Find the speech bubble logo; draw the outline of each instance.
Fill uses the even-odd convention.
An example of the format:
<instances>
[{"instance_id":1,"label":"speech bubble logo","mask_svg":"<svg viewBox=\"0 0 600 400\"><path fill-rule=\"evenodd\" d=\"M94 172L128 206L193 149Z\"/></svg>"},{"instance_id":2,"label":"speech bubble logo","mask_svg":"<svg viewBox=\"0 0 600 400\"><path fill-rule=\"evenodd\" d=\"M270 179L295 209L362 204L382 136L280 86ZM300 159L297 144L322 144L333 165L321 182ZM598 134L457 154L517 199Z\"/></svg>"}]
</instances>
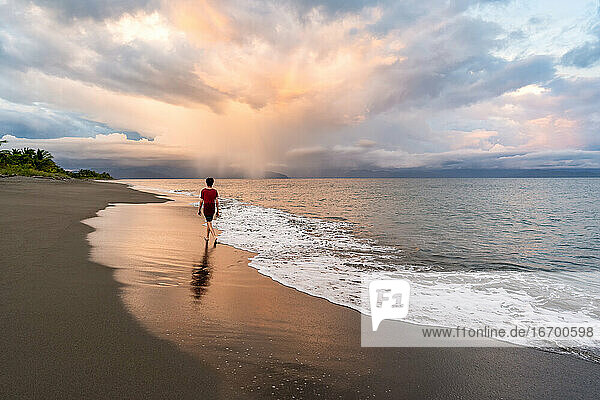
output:
<instances>
[{"instance_id":1,"label":"speech bubble logo","mask_svg":"<svg viewBox=\"0 0 600 400\"><path fill-rule=\"evenodd\" d=\"M376 332L382 320L389 319L401 319L406 317L408 312L410 293L410 283L405 280L375 280L370 282L369 287L369 294L371 310L372 330Z\"/></svg>"}]
</instances>

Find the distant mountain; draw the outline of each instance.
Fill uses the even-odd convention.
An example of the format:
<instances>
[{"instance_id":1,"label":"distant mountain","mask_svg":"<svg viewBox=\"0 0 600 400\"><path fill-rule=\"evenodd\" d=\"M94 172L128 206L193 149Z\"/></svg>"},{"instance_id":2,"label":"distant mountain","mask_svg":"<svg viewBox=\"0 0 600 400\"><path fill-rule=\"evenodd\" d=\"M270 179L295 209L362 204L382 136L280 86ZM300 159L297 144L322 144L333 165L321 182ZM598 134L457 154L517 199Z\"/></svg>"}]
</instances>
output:
<instances>
[{"instance_id":1,"label":"distant mountain","mask_svg":"<svg viewBox=\"0 0 600 400\"><path fill-rule=\"evenodd\" d=\"M106 165L106 163L98 162L87 160L84 166L87 168L92 168L105 170L118 179L134 179L139 178L162 179L176 178L187 179L203 179L208 176L212 176L216 178L249 178L247 172L233 170L223 173L216 171L203 171L199 172L196 167L185 165L164 165L132 166ZM263 175L258 177L262 179L285 179L289 177L281 173L270 171L265 171ZM68 168L74 169L82 167L77 163L73 163L65 162Z\"/></svg>"},{"instance_id":2,"label":"distant mountain","mask_svg":"<svg viewBox=\"0 0 600 400\"><path fill-rule=\"evenodd\" d=\"M268 179L289 179L289 176L286 175L281 173L270 171L265 171L263 175L263 178Z\"/></svg>"},{"instance_id":3,"label":"distant mountain","mask_svg":"<svg viewBox=\"0 0 600 400\"><path fill-rule=\"evenodd\" d=\"M304 178L316 177L367 178L516 178L575 177L600 177L600 168L561 168L527 169L444 169L412 168L382 169L360 169L344 171L336 170L322 171L316 176L293 176ZM128 166L111 165L106 163L106 160L86 160L85 163L68 160L59 161L63 168L72 170L84 168L105 171L117 179L130 178L203 178L207 176L212 176L216 178L249 178L248 173L240 170L231 170L226 172L205 170L200 172L196 167L185 163L174 163L170 165ZM285 179L290 177L282 173L273 171L266 171L257 178L270 179Z\"/></svg>"}]
</instances>

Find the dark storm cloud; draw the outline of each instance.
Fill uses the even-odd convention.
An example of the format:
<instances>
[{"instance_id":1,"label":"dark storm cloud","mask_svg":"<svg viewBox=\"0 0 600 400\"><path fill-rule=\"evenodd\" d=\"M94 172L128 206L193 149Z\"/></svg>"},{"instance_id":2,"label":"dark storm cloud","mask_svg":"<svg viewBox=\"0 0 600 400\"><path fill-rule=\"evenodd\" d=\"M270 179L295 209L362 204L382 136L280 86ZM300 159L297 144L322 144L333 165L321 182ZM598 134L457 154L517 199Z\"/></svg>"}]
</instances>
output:
<instances>
[{"instance_id":1,"label":"dark storm cloud","mask_svg":"<svg viewBox=\"0 0 600 400\"><path fill-rule=\"evenodd\" d=\"M589 42L583 45L571 50L562 56L562 62L564 65L577 67L582 68L590 67L600 61L600 41L593 42Z\"/></svg>"},{"instance_id":2,"label":"dark storm cloud","mask_svg":"<svg viewBox=\"0 0 600 400\"><path fill-rule=\"evenodd\" d=\"M366 6L375 6L382 2L380 1L358 0L287 0L284 2L304 13L314 8L320 8L331 14L342 12L350 12L359 10ZM275 2L272 0L266 0L269 2Z\"/></svg>"},{"instance_id":3,"label":"dark storm cloud","mask_svg":"<svg viewBox=\"0 0 600 400\"><path fill-rule=\"evenodd\" d=\"M218 103L228 97L223 93L202 83L194 73L194 58L189 56L197 51L185 43L178 43L177 48L167 52L156 51L154 47L141 42L104 49L103 56L95 65L92 75L78 74L79 79L93 82L109 89L129 93L140 94L176 104L197 103L204 103L218 110Z\"/></svg>"},{"instance_id":4,"label":"dark storm cloud","mask_svg":"<svg viewBox=\"0 0 600 400\"><path fill-rule=\"evenodd\" d=\"M214 170L198 171L198 168L189 160L173 160L158 162L149 162L143 166L129 165L125 165L106 159L84 159L86 160L56 157L56 162L64 168L69 170L90 169L98 171L107 172L116 179L135 178L196 178L199 176L222 176L216 174Z\"/></svg>"},{"instance_id":5,"label":"dark storm cloud","mask_svg":"<svg viewBox=\"0 0 600 400\"><path fill-rule=\"evenodd\" d=\"M491 152L471 153L465 152L461 154L460 152L438 155L439 161L427 166L446 168L450 167L455 168L483 169L490 168L519 168L523 169L532 168L564 168L568 167L575 168L600 168L600 152L594 151L570 150L553 150L551 151L533 151L529 152L519 151Z\"/></svg>"},{"instance_id":6,"label":"dark storm cloud","mask_svg":"<svg viewBox=\"0 0 600 400\"><path fill-rule=\"evenodd\" d=\"M526 169L579 168L600 168L600 151L586 150L556 150L540 151L510 150L493 152L474 150L463 150L434 153L408 153L396 150L388 150L381 148L363 148L356 145L345 147L336 146L329 148L301 148L292 150L286 154L288 170L283 171L291 175L302 176L342 176L349 171L361 171L368 176L370 170L371 176L377 176L376 171L387 171L391 177L394 171L410 168L417 168L463 170Z\"/></svg>"},{"instance_id":7,"label":"dark storm cloud","mask_svg":"<svg viewBox=\"0 0 600 400\"><path fill-rule=\"evenodd\" d=\"M181 38L168 45L159 43L150 44L139 40L125 42L115 41L107 27L102 24L91 24L82 30L50 20L41 18L46 16L33 16L23 12L16 7L0 6L0 71L5 71L5 77L12 71L25 72L31 70L38 70L48 75L77 80L117 92L147 96L175 104L201 103L218 110L219 103L228 96L211 87L202 83L194 73L194 63L200 51Z\"/></svg>"},{"instance_id":8,"label":"dark storm cloud","mask_svg":"<svg viewBox=\"0 0 600 400\"><path fill-rule=\"evenodd\" d=\"M434 23L432 19L443 20L448 20L462 13L470 7L490 3L510 3L511 0L461 0L441 2L442 1L407 0L403 1L389 0L379 2L384 7L385 12L377 23L369 27L372 31L379 34L388 32L389 30L401 28L405 29L408 27L417 25L425 21L430 24ZM493 24L489 24L492 30L496 30L497 26Z\"/></svg>"},{"instance_id":9,"label":"dark storm cloud","mask_svg":"<svg viewBox=\"0 0 600 400\"><path fill-rule=\"evenodd\" d=\"M33 3L52 10L57 13L60 17L68 19L77 18L86 18L101 19L115 17L127 12L131 13L141 9L151 10L157 7L161 3L157 0L34 0Z\"/></svg>"},{"instance_id":10,"label":"dark storm cloud","mask_svg":"<svg viewBox=\"0 0 600 400\"><path fill-rule=\"evenodd\" d=\"M496 38L500 30L499 26L471 18L461 17L442 25L438 30L418 32L415 38L401 53L405 60L379 70L378 76L382 81L379 90L380 95L371 108L372 112L381 112L393 107L411 107L435 109L453 108L495 97L529 84L546 82L554 76L554 60L546 56L536 56L510 61L491 55L490 50L498 48L502 44Z\"/></svg>"},{"instance_id":11,"label":"dark storm cloud","mask_svg":"<svg viewBox=\"0 0 600 400\"><path fill-rule=\"evenodd\" d=\"M406 60L379 70L373 82L373 103L369 108L373 114L395 106L422 107L452 107L497 95L522 85L544 81L553 74L550 60L539 58L509 63L489 55L489 50L499 47L496 37L501 29L496 25L458 15L471 5L490 1L461 0L433 6L428 2L412 0L404 2L327 1L307 0L293 4L308 9L319 6L332 12L348 12L379 4L385 9L382 19L368 29L378 32L392 27L405 29L408 47L399 53ZM124 43L115 41L108 29L103 24L88 24L76 31L69 25L46 19L46 15L33 17L21 11L18 6L5 6L0 21L0 69L21 71L38 70L49 75L76 80L121 93L146 96L175 104L188 105L192 103L206 104L218 112L222 101L231 98L243 99L253 104L250 97L227 93L203 83L195 73L195 64L201 64L205 54L183 38L175 38L167 45L134 40ZM124 10L147 7L152 1L105 1L92 4L74 1L42 1L45 6L55 8L70 15L80 15L85 9L93 17L117 15ZM279 47L297 48L298 41L287 40L269 30L251 28L247 21L237 20L249 35L272 42L285 58L287 50ZM263 106L273 99L267 98L259 105ZM266 18L265 25L277 23ZM440 25L436 30L430 25Z\"/></svg>"},{"instance_id":12,"label":"dark storm cloud","mask_svg":"<svg viewBox=\"0 0 600 400\"><path fill-rule=\"evenodd\" d=\"M589 33L595 36L595 40L586 42L570 50L562 56L562 65L573 66L581 68L586 68L597 64L600 59L600 6L596 13L595 24L589 29Z\"/></svg>"},{"instance_id":13,"label":"dark storm cloud","mask_svg":"<svg viewBox=\"0 0 600 400\"><path fill-rule=\"evenodd\" d=\"M65 161L81 166L82 157L98 157L97 164L115 165L127 159L127 168L139 168L156 154L162 156L154 163L182 170L186 167L176 163L182 149L165 154L167 141L126 140L125 136L103 137L116 128L109 121L122 110L100 113L107 124L93 122L93 118L57 110L57 103L72 108L75 101L87 102L83 95L74 101L53 101L52 96L67 96L80 91L105 97L106 91L87 90L84 85L128 95L123 103L137 101L142 109L147 97L186 107L151 104L153 109L169 111L204 104L219 112L228 100L250 104L255 108L242 114L226 109L240 126L259 127L267 149L264 161L287 167L289 175L319 175L325 172L358 169L430 167L443 168L507 168L598 167L599 129L600 79L560 79L555 73L556 58L524 51L517 59L504 55L508 41L526 36L527 30L506 31L501 25L484 21L466 10L478 4L511 0L395 1L332 0L196 1L177 3L193 23L181 24L173 2L162 2L163 8L156 8L159 1L59 1L39 0L42 11L30 8L31 1L0 1L0 100L0 118L0 134L34 138L40 146L47 145ZM598 65L599 42L575 43L562 58L562 64L583 67ZM151 115L141 129L154 129L168 139L177 139L179 129L185 127L169 115ZM533 84L545 94L516 95L506 93ZM223 143L246 132L230 132L217 123L209 128L223 133ZM575 146L584 152L537 151L541 148ZM75 106L97 116L100 102ZM488 137L469 139L469 133L488 130L498 132ZM274 104L279 118L272 121L264 116ZM160 33L164 27L168 39L143 37ZM180 137L193 138L194 126ZM51 138L82 136L76 140ZM481 106L476 112L465 109ZM221 155L230 150L223 145ZM317 82L325 75L327 82Z\"/></svg>"},{"instance_id":14,"label":"dark storm cloud","mask_svg":"<svg viewBox=\"0 0 600 400\"><path fill-rule=\"evenodd\" d=\"M448 92L448 96L444 101L446 105L452 108L469 104L485 99L499 96L505 93L527 85L544 83L553 78L555 70L552 58L545 56L534 56L526 59L509 62L495 60L478 72L485 72L485 78L477 77L477 72L472 74L463 67L453 72L461 75L464 79L457 79L454 83L454 88Z\"/></svg>"},{"instance_id":15,"label":"dark storm cloud","mask_svg":"<svg viewBox=\"0 0 600 400\"><path fill-rule=\"evenodd\" d=\"M429 13L437 9L443 9L456 13L461 12L472 6L477 4L509 2L511 0L455 0L448 2L431 2L420 0L405 0L401 1L395 0L263 0L258 3L268 4L285 5L295 10L301 15L305 14L316 8L329 16L333 16L345 13L356 12L366 7L381 7L385 8L389 21L395 21L394 26L397 27L405 20L409 21L415 19L415 17ZM228 3L235 3L240 1L228 0Z\"/></svg>"},{"instance_id":16,"label":"dark storm cloud","mask_svg":"<svg viewBox=\"0 0 600 400\"><path fill-rule=\"evenodd\" d=\"M0 101L0 137L4 135L40 139L67 137L92 137L98 134L107 134L119 131L125 134L131 141L143 138L139 133L119 130L104 123L90 120L77 113L55 110L39 105L26 106Z\"/></svg>"}]
</instances>

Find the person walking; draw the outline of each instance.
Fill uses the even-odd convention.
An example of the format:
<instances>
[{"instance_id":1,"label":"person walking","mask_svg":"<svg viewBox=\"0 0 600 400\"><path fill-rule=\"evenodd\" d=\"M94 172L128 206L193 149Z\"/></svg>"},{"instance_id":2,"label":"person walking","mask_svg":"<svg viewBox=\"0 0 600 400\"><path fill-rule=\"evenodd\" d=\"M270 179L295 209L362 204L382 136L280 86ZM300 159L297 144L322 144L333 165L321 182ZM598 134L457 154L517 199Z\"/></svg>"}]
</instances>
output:
<instances>
[{"instance_id":1,"label":"person walking","mask_svg":"<svg viewBox=\"0 0 600 400\"><path fill-rule=\"evenodd\" d=\"M205 240L209 242L210 232L214 235L216 245L217 240L217 235L212 225L213 217L219 217L219 207L218 194L217 190L213 188L214 179L210 177L206 178L207 187L203 188L200 195L199 216L203 212L207 224L207 228Z\"/></svg>"}]
</instances>

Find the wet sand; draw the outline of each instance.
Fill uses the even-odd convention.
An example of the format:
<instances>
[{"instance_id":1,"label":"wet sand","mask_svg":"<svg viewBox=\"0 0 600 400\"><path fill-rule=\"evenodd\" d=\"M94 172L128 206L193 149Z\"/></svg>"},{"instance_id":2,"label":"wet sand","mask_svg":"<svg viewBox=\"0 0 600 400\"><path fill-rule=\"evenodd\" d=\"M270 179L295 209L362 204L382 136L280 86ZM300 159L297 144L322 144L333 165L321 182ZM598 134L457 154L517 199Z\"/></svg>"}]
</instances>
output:
<instances>
[{"instance_id":1,"label":"wet sand","mask_svg":"<svg viewBox=\"0 0 600 400\"><path fill-rule=\"evenodd\" d=\"M57 399L62 398L212 398L218 394L218 382L213 371L198 360L182 352L173 344L155 337L146 331L125 308L119 297L120 285L113 279L113 270L88 260L90 249L85 237L92 229L79 221L91 217L110 202L157 202L156 197L114 184L13 177L0 179L0 267L2 271L0 275L0 399L23 398Z\"/></svg>"},{"instance_id":2,"label":"wet sand","mask_svg":"<svg viewBox=\"0 0 600 400\"><path fill-rule=\"evenodd\" d=\"M0 378L0 397L199 398L454 398L466 399L519 398L597 398L600 394L600 365L572 357L522 348L360 348L360 313L305 294L272 281L246 265L252 254L222 245L206 246L200 235L203 228L191 207L175 203L115 206L100 212L101 217L86 221L97 228L88 239L100 245L90 250L86 237L93 229L79 222L112 203L158 202L156 197L112 184L10 178L0 180L2 292L2 374Z\"/></svg>"},{"instance_id":3,"label":"wet sand","mask_svg":"<svg viewBox=\"0 0 600 400\"><path fill-rule=\"evenodd\" d=\"M128 308L151 332L176 344L182 349L218 371L221 380L226 382L226 396L245 398L557 398L568 396L593 398L599 391L600 366L577 358L522 348L361 348L361 316L357 312L284 286L248 267L248 260L253 254L223 245L206 244L203 239L205 228L190 203L192 199L183 196L176 201L163 204L118 206L99 212L100 217L85 221L98 229L89 236L94 248L91 256L99 262L117 267L115 277L126 285L122 298Z\"/></svg>"}]
</instances>

